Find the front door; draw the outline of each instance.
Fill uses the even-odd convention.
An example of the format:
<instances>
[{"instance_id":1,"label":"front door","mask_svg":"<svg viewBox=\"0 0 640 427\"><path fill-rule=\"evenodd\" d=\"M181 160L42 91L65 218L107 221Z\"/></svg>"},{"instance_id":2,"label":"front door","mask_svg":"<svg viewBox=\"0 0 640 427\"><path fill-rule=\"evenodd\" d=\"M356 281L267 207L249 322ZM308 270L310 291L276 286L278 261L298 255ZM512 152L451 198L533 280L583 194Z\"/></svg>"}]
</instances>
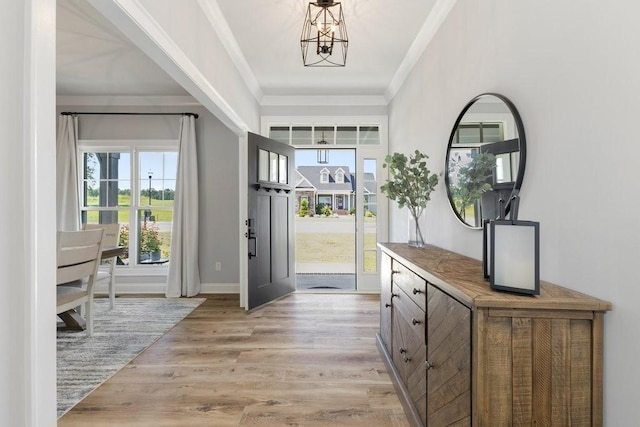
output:
<instances>
[{"instance_id":1,"label":"front door","mask_svg":"<svg viewBox=\"0 0 640 427\"><path fill-rule=\"evenodd\" d=\"M256 308L295 291L294 250L293 218L294 212L294 148L288 145L249 132L248 137L248 215L246 236L248 240L248 310Z\"/></svg>"}]
</instances>

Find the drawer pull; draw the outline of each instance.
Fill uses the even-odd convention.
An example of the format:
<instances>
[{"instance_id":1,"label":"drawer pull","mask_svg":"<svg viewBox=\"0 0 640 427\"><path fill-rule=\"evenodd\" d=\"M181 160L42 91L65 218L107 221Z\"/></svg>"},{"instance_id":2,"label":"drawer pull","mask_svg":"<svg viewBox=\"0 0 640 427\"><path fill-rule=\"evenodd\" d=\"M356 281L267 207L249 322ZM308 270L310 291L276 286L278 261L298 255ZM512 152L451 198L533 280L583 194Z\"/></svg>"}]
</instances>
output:
<instances>
[{"instance_id":1,"label":"drawer pull","mask_svg":"<svg viewBox=\"0 0 640 427\"><path fill-rule=\"evenodd\" d=\"M407 352L407 350L402 347L400 347L399 350L400 354L403 354Z\"/></svg>"},{"instance_id":2,"label":"drawer pull","mask_svg":"<svg viewBox=\"0 0 640 427\"><path fill-rule=\"evenodd\" d=\"M387 308L391 307L391 304L387 303L385 303L385 307Z\"/></svg>"},{"instance_id":3,"label":"drawer pull","mask_svg":"<svg viewBox=\"0 0 640 427\"><path fill-rule=\"evenodd\" d=\"M423 291L419 289L415 288L413 288L413 291L412 291L414 295L418 294L419 293L423 293Z\"/></svg>"},{"instance_id":4,"label":"drawer pull","mask_svg":"<svg viewBox=\"0 0 640 427\"><path fill-rule=\"evenodd\" d=\"M400 271L398 270L392 270L392 275L399 274L400 274Z\"/></svg>"},{"instance_id":5,"label":"drawer pull","mask_svg":"<svg viewBox=\"0 0 640 427\"><path fill-rule=\"evenodd\" d=\"M394 293L392 293L391 296L392 300L395 296L396 298L399 297L399 295Z\"/></svg>"},{"instance_id":6,"label":"drawer pull","mask_svg":"<svg viewBox=\"0 0 640 427\"><path fill-rule=\"evenodd\" d=\"M425 360L425 366L427 371L434 367L428 360Z\"/></svg>"},{"instance_id":7,"label":"drawer pull","mask_svg":"<svg viewBox=\"0 0 640 427\"><path fill-rule=\"evenodd\" d=\"M422 323L421 321L414 318L412 318L412 323L414 326Z\"/></svg>"},{"instance_id":8,"label":"drawer pull","mask_svg":"<svg viewBox=\"0 0 640 427\"><path fill-rule=\"evenodd\" d=\"M405 355L403 359L404 363L407 363L412 360L406 356Z\"/></svg>"}]
</instances>

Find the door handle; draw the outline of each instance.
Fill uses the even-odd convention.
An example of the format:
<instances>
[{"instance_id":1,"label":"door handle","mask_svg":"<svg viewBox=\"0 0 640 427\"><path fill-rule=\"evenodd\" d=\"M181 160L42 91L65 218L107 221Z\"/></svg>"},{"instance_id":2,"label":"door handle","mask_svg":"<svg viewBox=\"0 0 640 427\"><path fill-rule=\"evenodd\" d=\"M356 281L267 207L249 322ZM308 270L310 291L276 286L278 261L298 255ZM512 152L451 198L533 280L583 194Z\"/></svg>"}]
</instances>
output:
<instances>
[{"instance_id":1,"label":"door handle","mask_svg":"<svg viewBox=\"0 0 640 427\"><path fill-rule=\"evenodd\" d=\"M248 256L250 258L248 259L256 258L258 257L257 248L257 238L256 236L252 234L248 238L249 241L253 240L254 242L254 248L252 253L250 249Z\"/></svg>"}]
</instances>

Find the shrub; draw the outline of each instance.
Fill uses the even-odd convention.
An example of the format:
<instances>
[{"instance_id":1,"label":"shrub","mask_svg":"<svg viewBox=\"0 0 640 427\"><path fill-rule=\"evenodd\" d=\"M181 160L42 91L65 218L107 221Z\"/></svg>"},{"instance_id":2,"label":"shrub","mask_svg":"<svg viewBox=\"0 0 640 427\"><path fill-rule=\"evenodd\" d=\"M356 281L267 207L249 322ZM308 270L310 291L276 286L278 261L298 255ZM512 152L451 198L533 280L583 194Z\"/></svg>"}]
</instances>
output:
<instances>
[{"instance_id":1,"label":"shrub","mask_svg":"<svg viewBox=\"0 0 640 427\"><path fill-rule=\"evenodd\" d=\"M331 209L328 205L324 205L321 210L321 214L328 216L332 215L333 213Z\"/></svg>"},{"instance_id":2,"label":"shrub","mask_svg":"<svg viewBox=\"0 0 640 427\"><path fill-rule=\"evenodd\" d=\"M376 215L372 212L367 210L365 213L365 217L370 218L376 217L374 216Z\"/></svg>"},{"instance_id":3,"label":"shrub","mask_svg":"<svg viewBox=\"0 0 640 427\"><path fill-rule=\"evenodd\" d=\"M304 217L307 216L308 212L308 203L307 199L302 199L300 206L299 213L300 217Z\"/></svg>"},{"instance_id":4,"label":"shrub","mask_svg":"<svg viewBox=\"0 0 640 427\"><path fill-rule=\"evenodd\" d=\"M351 207L349 210L349 215L355 215L356 211L356 208L355 207Z\"/></svg>"}]
</instances>

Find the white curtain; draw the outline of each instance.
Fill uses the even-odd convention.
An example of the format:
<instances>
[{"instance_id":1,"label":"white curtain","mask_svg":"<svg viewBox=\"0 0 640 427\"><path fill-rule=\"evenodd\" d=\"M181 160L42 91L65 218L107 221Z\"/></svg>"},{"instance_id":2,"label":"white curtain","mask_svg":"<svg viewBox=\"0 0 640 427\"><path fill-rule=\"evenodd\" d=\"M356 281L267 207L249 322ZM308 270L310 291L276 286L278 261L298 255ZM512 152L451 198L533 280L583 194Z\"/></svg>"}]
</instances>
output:
<instances>
[{"instance_id":1,"label":"white curtain","mask_svg":"<svg viewBox=\"0 0 640 427\"><path fill-rule=\"evenodd\" d=\"M56 166L56 174L57 226L58 230L67 231L79 230L80 226L80 208L77 177L77 152L78 124L77 117L69 115L60 115L58 124Z\"/></svg>"},{"instance_id":2,"label":"white curtain","mask_svg":"<svg viewBox=\"0 0 640 427\"><path fill-rule=\"evenodd\" d=\"M175 194L170 261L166 293L166 297L193 296L199 293L201 288L198 261L198 190L195 118L191 115L186 115L181 118L180 127L177 178Z\"/></svg>"}]
</instances>

